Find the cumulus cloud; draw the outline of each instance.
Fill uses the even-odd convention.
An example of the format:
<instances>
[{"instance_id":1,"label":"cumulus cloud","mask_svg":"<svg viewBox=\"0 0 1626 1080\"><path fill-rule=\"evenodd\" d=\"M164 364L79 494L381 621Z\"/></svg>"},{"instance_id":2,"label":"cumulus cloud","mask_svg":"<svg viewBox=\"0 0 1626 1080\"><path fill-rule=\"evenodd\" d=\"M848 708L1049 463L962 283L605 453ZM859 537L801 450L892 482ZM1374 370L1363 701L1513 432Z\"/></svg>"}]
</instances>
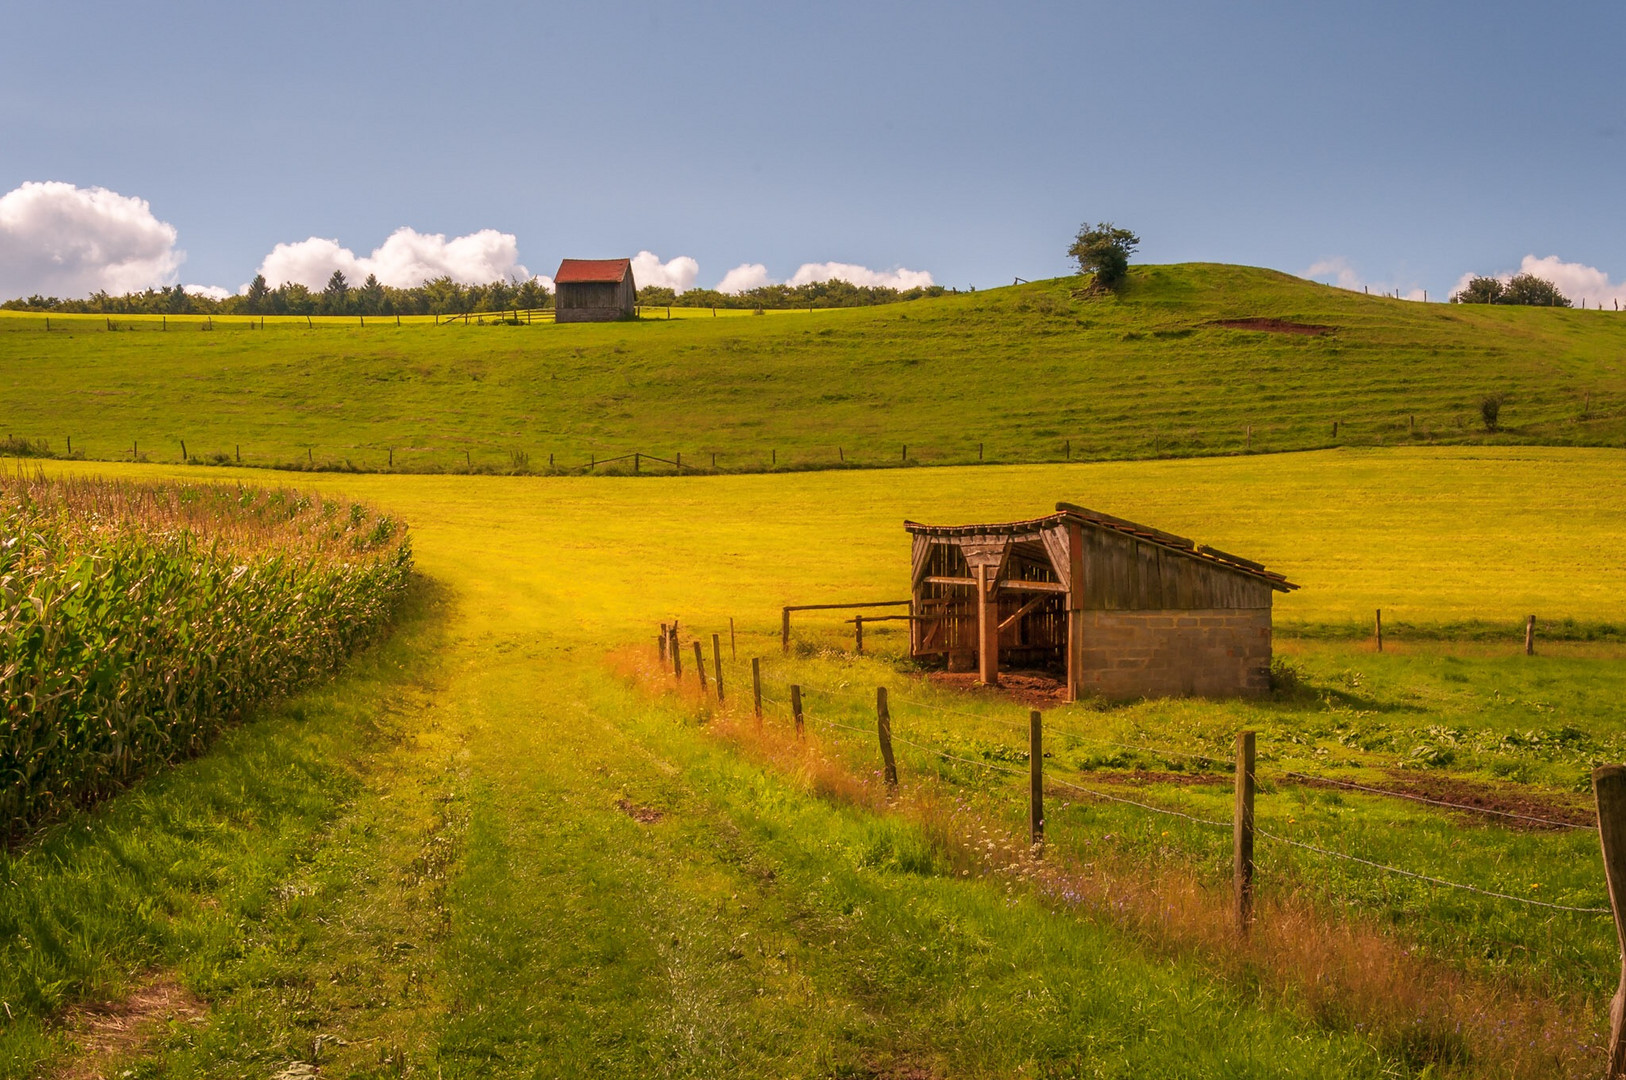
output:
<instances>
[{"instance_id":1,"label":"cumulus cloud","mask_svg":"<svg viewBox=\"0 0 1626 1080\"><path fill-rule=\"evenodd\" d=\"M930 272L909 270L900 268L889 271L877 271L858 265L834 262L802 264L787 283L794 286L838 279L860 287L881 287L902 290L929 287L935 283Z\"/></svg>"},{"instance_id":2,"label":"cumulus cloud","mask_svg":"<svg viewBox=\"0 0 1626 1080\"><path fill-rule=\"evenodd\" d=\"M859 265L834 262L802 264L785 284L797 286L833 280L841 280L861 287L882 287L903 290L934 285L931 273L900 268L889 271L878 271ZM729 271L717 286L718 292L735 294L776 283L762 263L745 263Z\"/></svg>"},{"instance_id":3,"label":"cumulus cloud","mask_svg":"<svg viewBox=\"0 0 1626 1080\"><path fill-rule=\"evenodd\" d=\"M654 286L671 288L678 293L686 291L692 287L699 271L697 260L687 256L678 256L663 264L658 255L643 249L631 261L634 279L639 288Z\"/></svg>"},{"instance_id":4,"label":"cumulus cloud","mask_svg":"<svg viewBox=\"0 0 1626 1080\"><path fill-rule=\"evenodd\" d=\"M98 187L80 188L67 182L26 182L0 197L0 295L13 296L36 293L78 298L100 290L118 294L171 284L186 255L176 248L177 229L154 216L147 201Z\"/></svg>"},{"instance_id":5,"label":"cumulus cloud","mask_svg":"<svg viewBox=\"0 0 1626 1080\"><path fill-rule=\"evenodd\" d=\"M1344 256L1336 256L1317 261L1304 271L1301 276L1353 291L1367 290L1380 295L1397 295L1404 299L1419 301L1427 299L1426 291L1416 283L1400 284L1392 282L1368 280L1358 273Z\"/></svg>"},{"instance_id":6,"label":"cumulus cloud","mask_svg":"<svg viewBox=\"0 0 1626 1080\"><path fill-rule=\"evenodd\" d=\"M727 272L716 287L717 291L726 294L738 294L754 289L773 284L765 265L758 263L746 263L736 267Z\"/></svg>"},{"instance_id":7,"label":"cumulus cloud","mask_svg":"<svg viewBox=\"0 0 1626 1080\"><path fill-rule=\"evenodd\" d=\"M222 300L233 294L224 287L192 284L183 285L184 292L192 295L204 297L215 300Z\"/></svg>"},{"instance_id":8,"label":"cumulus cloud","mask_svg":"<svg viewBox=\"0 0 1626 1080\"><path fill-rule=\"evenodd\" d=\"M1526 273L1548 280L1566 297L1578 304L1584 301L1590 306L1611 307L1617 304L1626 304L1626 282L1613 283L1606 272L1584 264L1565 262L1555 255L1538 258L1533 255L1525 255L1518 270L1491 275L1506 283L1516 273ZM1464 273L1458 282L1453 292L1463 289L1478 274Z\"/></svg>"},{"instance_id":9,"label":"cumulus cloud","mask_svg":"<svg viewBox=\"0 0 1626 1080\"><path fill-rule=\"evenodd\" d=\"M360 284L370 273L386 286L410 288L442 275L463 284L480 284L503 279L526 279L533 276L519 261L515 235L487 229L448 240L444 234L423 234L405 226L396 230L368 256L359 256L333 239L314 237L294 243L278 243L258 268L272 289L286 283L296 283L320 290L337 269L353 284Z\"/></svg>"}]
</instances>

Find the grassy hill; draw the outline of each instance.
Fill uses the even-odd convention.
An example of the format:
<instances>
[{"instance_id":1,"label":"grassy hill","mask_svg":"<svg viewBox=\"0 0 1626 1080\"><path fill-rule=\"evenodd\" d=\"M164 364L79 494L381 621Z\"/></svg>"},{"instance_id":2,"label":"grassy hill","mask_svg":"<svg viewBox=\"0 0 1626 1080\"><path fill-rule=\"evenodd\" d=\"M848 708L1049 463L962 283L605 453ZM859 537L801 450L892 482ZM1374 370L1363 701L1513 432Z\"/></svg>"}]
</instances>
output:
<instances>
[{"instance_id":1,"label":"grassy hill","mask_svg":"<svg viewBox=\"0 0 1626 1080\"><path fill-rule=\"evenodd\" d=\"M674 309L675 318L606 325L448 325L285 321L250 330L248 320L156 320L70 317L0 313L0 433L99 458L129 457L133 445L153 461L224 454L251 464L306 463L364 468L428 469L572 466L635 451L728 470L898 464L971 462L1010 462L1225 454L1354 445L1500 442L1619 446L1626 435L1626 313L1452 306L1364 296L1266 270L1211 264L1138 267L1121 298L1077 298L1070 278L878 308L723 317ZM1504 395L1501 432L1485 432L1478 405L1487 394ZM1272 320L1321 329L1288 333Z\"/></svg>"}]
</instances>

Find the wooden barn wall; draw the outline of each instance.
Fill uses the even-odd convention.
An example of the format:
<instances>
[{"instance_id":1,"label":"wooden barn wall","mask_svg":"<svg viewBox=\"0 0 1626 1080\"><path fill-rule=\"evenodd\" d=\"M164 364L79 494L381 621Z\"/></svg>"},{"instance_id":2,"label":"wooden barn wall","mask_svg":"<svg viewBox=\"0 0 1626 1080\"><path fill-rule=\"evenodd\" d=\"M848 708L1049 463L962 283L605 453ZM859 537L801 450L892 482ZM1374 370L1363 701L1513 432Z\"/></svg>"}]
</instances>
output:
<instances>
[{"instance_id":1,"label":"wooden barn wall","mask_svg":"<svg viewBox=\"0 0 1626 1080\"><path fill-rule=\"evenodd\" d=\"M1083 555L1083 609L1110 611L1250 609L1271 607L1271 587L1259 579L1194 559L1119 533L1086 527L1082 531Z\"/></svg>"},{"instance_id":2,"label":"wooden barn wall","mask_svg":"<svg viewBox=\"0 0 1626 1080\"><path fill-rule=\"evenodd\" d=\"M561 309L594 308L621 308L622 304L623 285L609 282L587 282L583 283L566 283L557 285L556 308Z\"/></svg>"}]
</instances>

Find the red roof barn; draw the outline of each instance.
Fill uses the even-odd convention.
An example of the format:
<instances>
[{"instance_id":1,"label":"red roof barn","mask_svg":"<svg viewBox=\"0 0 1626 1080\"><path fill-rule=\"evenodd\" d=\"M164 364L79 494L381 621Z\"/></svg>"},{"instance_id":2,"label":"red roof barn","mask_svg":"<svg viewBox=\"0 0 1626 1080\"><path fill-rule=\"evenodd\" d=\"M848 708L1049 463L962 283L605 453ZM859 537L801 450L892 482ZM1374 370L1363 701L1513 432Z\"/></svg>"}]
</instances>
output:
<instances>
[{"instance_id":1,"label":"red roof barn","mask_svg":"<svg viewBox=\"0 0 1626 1080\"><path fill-rule=\"evenodd\" d=\"M556 322L605 321L633 318L635 314L636 289L629 258L603 260L563 259L554 278L556 293Z\"/></svg>"}]
</instances>

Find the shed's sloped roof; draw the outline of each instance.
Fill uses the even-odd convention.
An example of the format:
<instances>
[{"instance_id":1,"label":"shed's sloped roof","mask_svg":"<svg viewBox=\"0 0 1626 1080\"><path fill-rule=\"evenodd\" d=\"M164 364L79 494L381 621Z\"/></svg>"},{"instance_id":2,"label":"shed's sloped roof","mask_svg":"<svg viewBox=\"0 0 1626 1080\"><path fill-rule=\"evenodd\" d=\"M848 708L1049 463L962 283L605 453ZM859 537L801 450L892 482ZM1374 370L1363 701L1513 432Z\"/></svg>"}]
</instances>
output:
<instances>
[{"instance_id":1,"label":"shed's sloped roof","mask_svg":"<svg viewBox=\"0 0 1626 1080\"><path fill-rule=\"evenodd\" d=\"M937 526L905 521L906 530L916 535L950 537L987 536L1036 538L1045 529L1056 525L1074 522L1124 534L1191 558L1260 579L1278 591L1287 592L1301 587L1260 564L1170 533L1066 502L1058 502L1056 513L1035 519L1004 523Z\"/></svg>"},{"instance_id":2,"label":"shed's sloped roof","mask_svg":"<svg viewBox=\"0 0 1626 1080\"><path fill-rule=\"evenodd\" d=\"M566 258L562 261L554 278L555 284L586 283L619 283L624 280L630 271L630 259L586 260Z\"/></svg>"}]
</instances>

